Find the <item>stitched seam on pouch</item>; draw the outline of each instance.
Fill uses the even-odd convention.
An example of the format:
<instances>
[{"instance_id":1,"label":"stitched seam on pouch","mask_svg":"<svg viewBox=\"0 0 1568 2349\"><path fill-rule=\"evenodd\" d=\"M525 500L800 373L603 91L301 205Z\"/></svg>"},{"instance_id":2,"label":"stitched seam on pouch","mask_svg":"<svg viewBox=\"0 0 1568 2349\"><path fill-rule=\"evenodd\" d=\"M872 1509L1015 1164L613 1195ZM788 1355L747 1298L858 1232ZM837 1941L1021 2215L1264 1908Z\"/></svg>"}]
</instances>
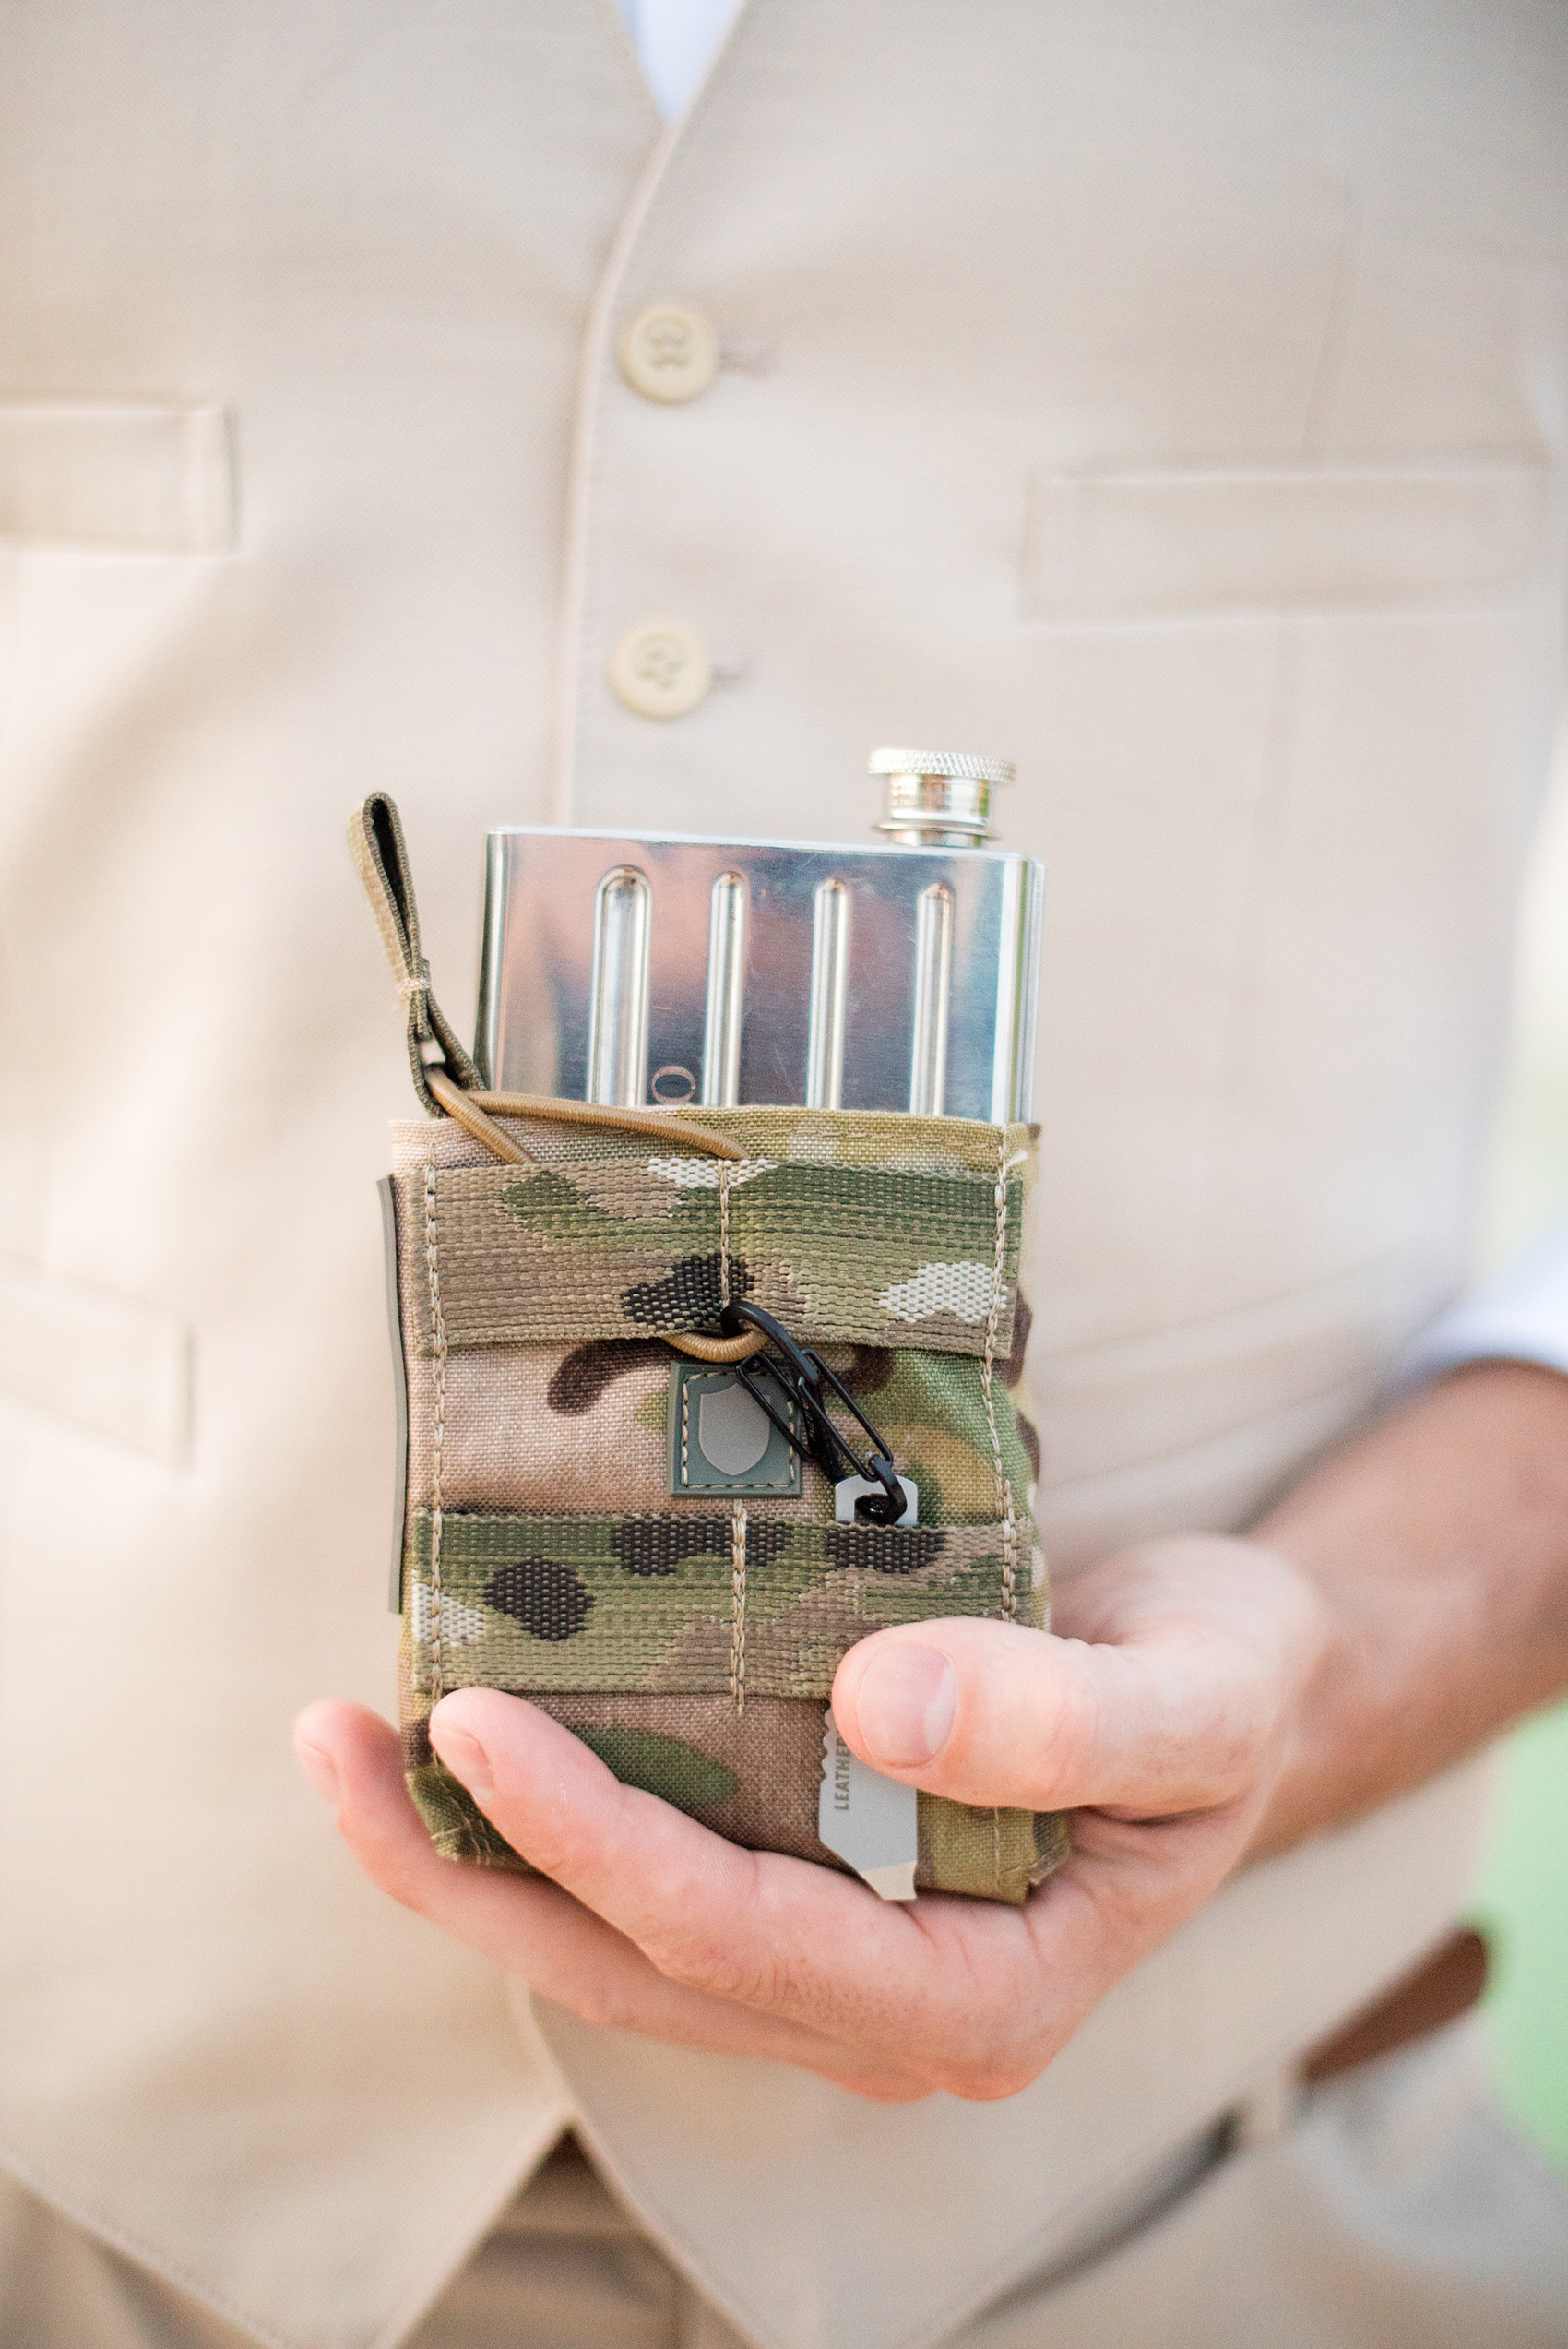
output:
<instances>
[{"instance_id":1,"label":"stitched seam on pouch","mask_svg":"<svg viewBox=\"0 0 1568 2349\"><path fill-rule=\"evenodd\" d=\"M436 1168L434 1146L425 1163L425 1248L434 1364L434 1418L433 1444L430 1580L431 1597L431 1690L433 1710L442 1698L442 1609L441 1547L443 1521L443 1455L445 1428L447 1344L440 1297Z\"/></svg>"},{"instance_id":2,"label":"stitched seam on pouch","mask_svg":"<svg viewBox=\"0 0 1568 2349\"><path fill-rule=\"evenodd\" d=\"M745 1638L747 1515L743 1503L737 1499L733 1505L731 1518L731 1549L733 1609L730 1683L731 1699L737 1714L743 1714L745 1697Z\"/></svg>"},{"instance_id":3,"label":"stitched seam on pouch","mask_svg":"<svg viewBox=\"0 0 1568 2349\"><path fill-rule=\"evenodd\" d=\"M1003 1585L1002 1614L1004 1620L1016 1620L1016 1529L1012 1487L1004 1473L994 1400L994 1368L1004 1284L1008 1177L1007 1128L1000 1132L995 1199L995 1249L992 1295L981 1368L983 1398L993 1462L996 1510L1003 1526ZM993 1890L1000 1891L1002 1885L1002 1840L1000 1809L992 1808Z\"/></svg>"},{"instance_id":4,"label":"stitched seam on pouch","mask_svg":"<svg viewBox=\"0 0 1568 2349\"><path fill-rule=\"evenodd\" d=\"M731 1162L719 1161L718 1171L719 1209L719 1290L721 1308L729 1306L731 1300L730 1276L730 1218Z\"/></svg>"},{"instance_id":5,"label":"stitched seam on pouch","mask_svg":"<svg viewBox=\"0 0 1568 2349\"><path fill-rule=\"evenodd\" d=\"M1003 1528L1003 1618L1016 1620L1016 1580L1017 1533L1013 1492L1004 1468L994 1396L994 1369L1004 1294L1007 1215L1007 1180L1011 1163L1007 1156L1008 1130L1004 1127L1000 1130L995 1199L995 1248L992 1294L981 1367L982 1395L992 1455L996 1513Z\"/></svg>"}]
</instances>

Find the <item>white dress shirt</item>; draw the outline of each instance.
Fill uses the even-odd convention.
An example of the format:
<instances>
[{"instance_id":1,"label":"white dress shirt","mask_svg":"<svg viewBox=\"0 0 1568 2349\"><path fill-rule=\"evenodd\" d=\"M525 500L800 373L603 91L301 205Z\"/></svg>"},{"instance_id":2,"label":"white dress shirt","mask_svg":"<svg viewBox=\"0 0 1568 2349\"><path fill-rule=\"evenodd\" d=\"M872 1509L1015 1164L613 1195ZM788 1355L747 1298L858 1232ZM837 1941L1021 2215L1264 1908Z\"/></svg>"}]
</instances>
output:
<instances>
[{"instance_id":1,"label":"white dress shirt","mask_svg":"<svg viewBox=\"0 0 1568 2349\"><path fill-rule=\"evenodd\" d=\"M666 123L683 113L741 8L743 0L616 0L656 104Z\"/></svg>"},{"instance_id":2,"label":"white dress shirt","mask_svg":"<svg viewBox=\"0 0 1568 2349\"><path fill-rule=\"evenodd\" d=\"M1568 1222L1561 1222L1505 1270L1460 1300L1420 1334L1399 1365L1399 1383L1409 1387L1473 1360L1497 1358L1520 1360L1568 1374Z\"/></svg>"}]
</instances>

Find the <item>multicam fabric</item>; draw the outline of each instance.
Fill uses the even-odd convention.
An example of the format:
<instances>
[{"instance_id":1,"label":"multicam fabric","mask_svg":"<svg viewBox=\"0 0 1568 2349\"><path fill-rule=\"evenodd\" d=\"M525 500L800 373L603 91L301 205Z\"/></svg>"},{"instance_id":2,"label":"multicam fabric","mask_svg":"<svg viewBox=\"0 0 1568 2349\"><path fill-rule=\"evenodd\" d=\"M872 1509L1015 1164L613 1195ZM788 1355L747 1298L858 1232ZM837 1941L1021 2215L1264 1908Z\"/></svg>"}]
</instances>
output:
<instances>
[{"instance_id":1,"label":"multicam fabric","mask_svg":"<svg viewBox=\"0 0 1568 2349\"><path fill-rule=\"evenodd\" d=\"M432 1753L426 1723L438 1696L458 1686L495 1686L540 1703L586 1740L624 1782L646 1787L737 1842L841 1866L815 1837L824 1704L841 1654L883 1626L962 1614L1041 1624L1045 1574L1028 1506L1039 1447L1016 1400L1029 1316L1015 1287L1021 1219L1032 1163L1030 1129L880 1115L752 1109L701 1114L746 1151L721 1179L713 1157L621 1132L507 1120L539 1165L502 1166L447 1120L395 1129L398 1297L410 1435L403 1554L403 1723L410 1789L437 1844L454 1859L527 1871ZM671 1354L656 1331L716 1317L725 1286L768 1306L826 1357L888 1439L897 1468L919 1484L921 1522L909 1530L835 1525L832 1488L812 1469L801 1495L743 1503L668 1492L667 1401ZM921 1795L917 1885L1017 1902L1063 1854L1064 1830L1053 1817L963 1806Z\"/></svg>"},{"instance_id":2,"label":"multicam fabric","mask_svg":"<svg viewBox=\"0 0 1568 2349\"><path fill-rule=\"evenodd\" d=\"M695 1693L828 1699L839 1658L857 1640L888 1627L948 1616L1034 1616L1035 1555L1025 1558L1029 1590L1008 1595L1017 1569L1004 1526L888 1528L817 1522L724 1508L654 1516L584 1517L447 1514L442 1526L438 1592L433 1568L433 1515L422 1510L412 1523L412 1686L422 1695L434 1685L432 1644L439 1611L441 1686Z\"/></svg>"},{"instance_id":3,"label":"multicam fabric","mask_svg":"<svg viewBox=\"0 0 1568 2349\"><path fill-rule=\"evenodd\" d=\"M745 1297L821 1343L841 1341L980 1354L1009 1341L1023 1192L1016 1169L1005 1180L1002 1306L993 1328L997 1171L940 1173L804 1160L725 1162L661 1151L627 1157L573 1159L554 1166L469 1168L436 1175L444 1260L443 1309L449 1345L550 1339L626 1339L712 1327L727 1296Z\"/></svg>"},{"instance_id":4,"label":"multicam fabric","mask_svg":"<svg viewBox=\"0 0 1568 2349\"><path fill-rule=\"evenodd\" d=\"M742 1712L725 1696L546 1692L520 1690L588 1744L624 1783L645 1788L738 1845L774 1851L848 1873L816 1835L823 1723L821 1702L766 1698L748 1701ZM918 1801L918 1890L939 1890L1017 1903L1067 1852L1066 1826L1057 1815L972 1807L922 1795ZM524 1874L531 1872L434 1756L422 1712L405 1729L409 1786L438 1849L454 1860Z\"/></svg>"}]
</instances>

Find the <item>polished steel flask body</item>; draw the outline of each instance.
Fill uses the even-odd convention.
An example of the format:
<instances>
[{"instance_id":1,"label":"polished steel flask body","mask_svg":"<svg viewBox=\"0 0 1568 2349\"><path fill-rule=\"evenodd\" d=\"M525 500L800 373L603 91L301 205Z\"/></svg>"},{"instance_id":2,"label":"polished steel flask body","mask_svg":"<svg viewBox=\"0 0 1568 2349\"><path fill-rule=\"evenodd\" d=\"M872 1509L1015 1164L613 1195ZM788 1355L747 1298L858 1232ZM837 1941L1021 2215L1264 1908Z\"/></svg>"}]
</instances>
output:
<instances>
[{"instance_id":1,"label":"polished steel flask body","mask_svg":"<svg viewBox=\"0 0 1568 2349\"><path fill-rule=\"evenodd\" d=\"M1036 860L995 852L885 848L507 827L490 836L477 1056L487 1081L501 1090L536 1091L610 1103L791 1103L1006 1120L1031 1115L1042 876Z\"/></svg>"},{"instance_id":2,"label":"polished steel flask body","mask_svg":"<svg viewBox=\"0 0 1568 2349\"><path fill-rule=\"evenodd\" d=\"M1043 884L1042 865L1025 854L952 842L985 835L978 818L947 814L934 843L909 810L910 779L886 768L891 814L881 828L899 844L869 846L526 827L501 828L489 836L477 1057L487 1082L498 1090L549 1093L615 1105L767 1103L957 1115L1000 1122L1031 1116Z\"/></svg>"}]
</instances>

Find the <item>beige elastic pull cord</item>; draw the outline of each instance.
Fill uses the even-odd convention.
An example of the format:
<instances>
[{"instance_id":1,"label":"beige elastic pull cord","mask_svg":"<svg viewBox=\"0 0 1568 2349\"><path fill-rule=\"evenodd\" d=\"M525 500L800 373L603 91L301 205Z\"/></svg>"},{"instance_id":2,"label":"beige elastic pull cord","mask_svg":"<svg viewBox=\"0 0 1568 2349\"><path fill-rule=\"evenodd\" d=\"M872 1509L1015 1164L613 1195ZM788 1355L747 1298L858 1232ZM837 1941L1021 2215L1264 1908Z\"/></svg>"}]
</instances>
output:
<instances>
[{"instance_id":1,"label":"beige elastic pull cord","mask_svg":"<svg viewBox=\"0 0 1568 2349\"><path fill-rule=\"evenodd\" d=\"M478 1091L464 1090L434 1067L425 1072L427 1085L436 1103L461 1127L493 1152L494 1156L505 1163L535 1165L540 1163L485 1113Z\"/></svg>"},{"instance_id":2,"label":"beige elastic pull cord","mask_svg":"<svg viewBox=\"0 0 1568 2349\"><path fill-rule=\"evenodd\" d=\"M669 1140L724 1160L743 1163L746 1152L733 1139L719 1132L653 1110L614 1107L550 1096L475 1090L469 1098L480 1109L502 1115L538 1117L554 1122L612 1128Z\"/></svg>"},{"instance_id":3,"label":"beige elastic pull cord","mask_svg":"<svg viewBox=\"0 0 1568 2349\"><path fill-rule=\"evenodd\" d=\"M430 1115L446 1115L504 1163L536 1166L540 1162L494 1120L496 1116L523 1116L622 1130L671 1142L729 1162L743 1162L745 1151L730 1136L653 1111L617 1108L533 1094L492 1092L481 1086L478 1070L434 998L422 949L413 879L398 811L390 795L377 792L367 797L350 820L350 844L407 1012L409 1058L416 1092ZM754 1330L734 1340L667 1334L668 1343L703 1362L726 1365L747 1358L766 1341Z\"/></svg>"},{"instance_id":4,"label":"beige elastic pull cord","mask_svg":"<svg viewBox=\"0 0 1568 2349\"><path fill-rule=\"evenodd\" d=\"M719 1366L730 1365L748 1358L762 1349L768 1342L761 1331L754 1329L734 1339L706 1339L692 1333L662 1333L666 1343L681 1353L706 1364Z\"/></svg>"}]
</instances>

